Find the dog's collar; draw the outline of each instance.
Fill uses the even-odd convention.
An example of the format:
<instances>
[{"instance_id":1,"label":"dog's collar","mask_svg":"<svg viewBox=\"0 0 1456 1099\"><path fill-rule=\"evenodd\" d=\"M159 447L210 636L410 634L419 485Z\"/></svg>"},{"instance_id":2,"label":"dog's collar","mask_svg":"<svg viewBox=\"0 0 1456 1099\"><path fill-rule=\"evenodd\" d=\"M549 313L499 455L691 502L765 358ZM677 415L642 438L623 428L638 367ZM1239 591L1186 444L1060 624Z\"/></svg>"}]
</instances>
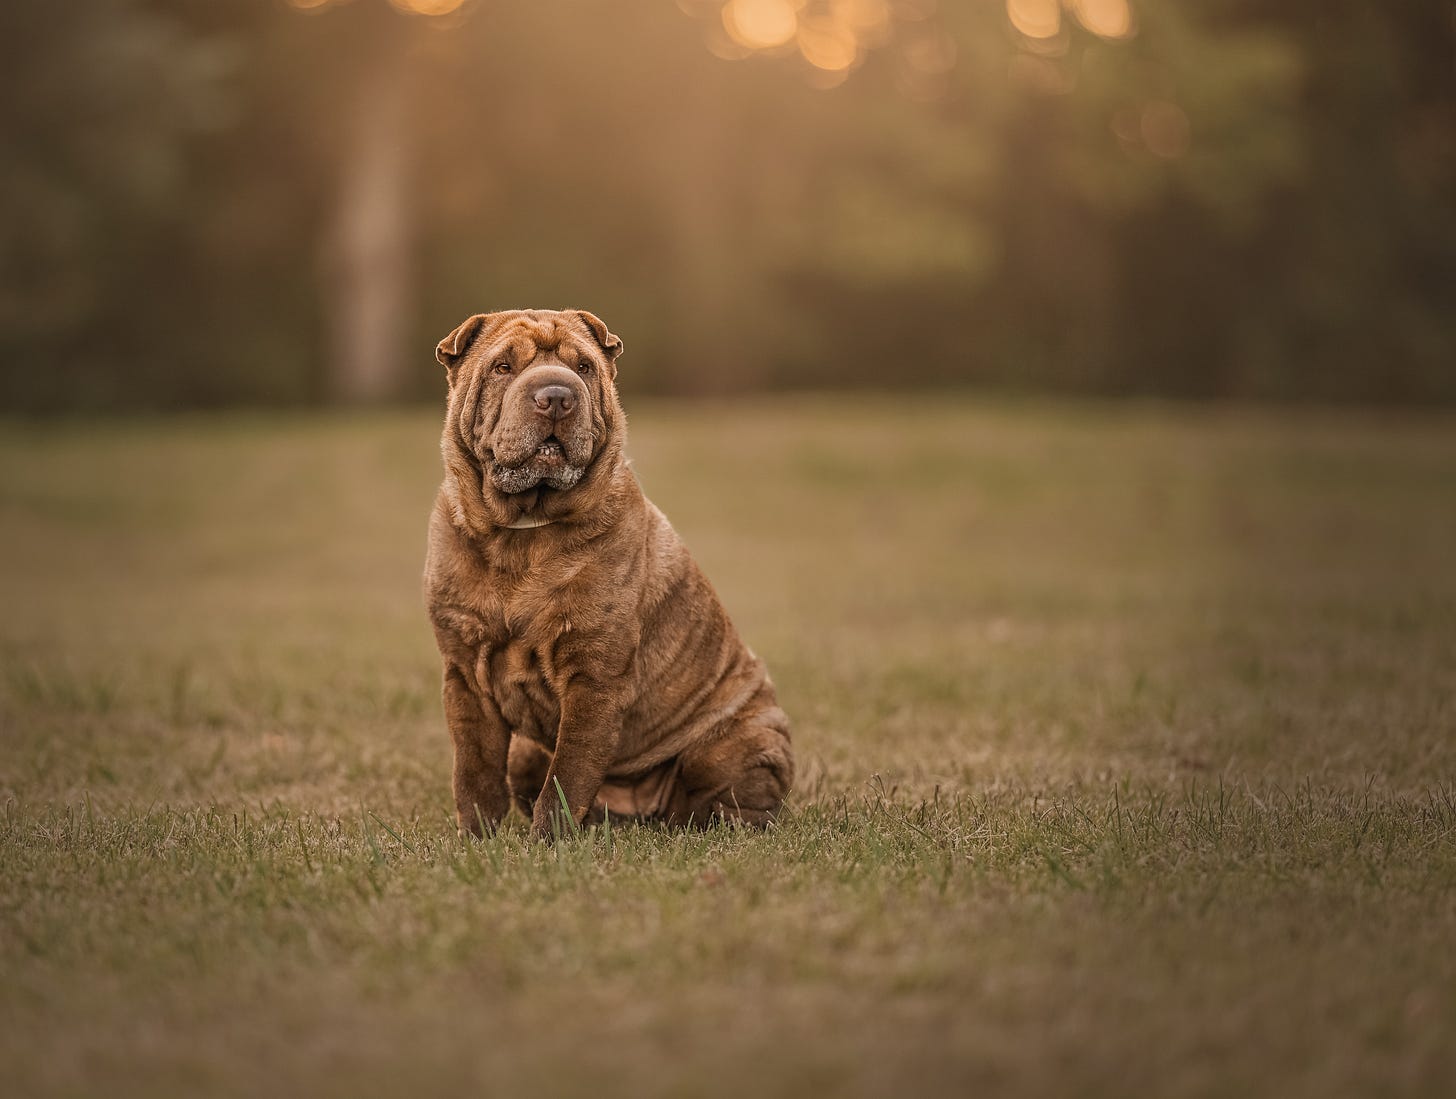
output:
<instances>
[{"instance_id":1,"label":"dog's collar","mask_svg":"<svg viewBox=\"0 0 1456 1099\"><path fill-rule=\"evenodd\" d=\"M514 529L518 530L538 528L553 524L556 520L550 518L524 516L504 526L508 529Z\"/></svg>"}]
</instances>

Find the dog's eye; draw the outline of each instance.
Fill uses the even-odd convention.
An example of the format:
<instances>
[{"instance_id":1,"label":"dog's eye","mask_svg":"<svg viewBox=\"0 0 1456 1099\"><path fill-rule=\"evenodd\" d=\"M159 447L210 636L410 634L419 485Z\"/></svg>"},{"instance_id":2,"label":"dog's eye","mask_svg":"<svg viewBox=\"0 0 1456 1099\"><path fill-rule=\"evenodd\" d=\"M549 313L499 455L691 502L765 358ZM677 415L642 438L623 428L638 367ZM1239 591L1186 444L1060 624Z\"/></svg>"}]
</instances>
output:
<instances>
[{"instance_id":1,"label":"dog's eye","mask_svg":"<svg viewBox=\"0 0 1456 1099\"><path fill-rule=\"evenodd\" d=\"M593 370L593 365L591 361L584 358L578 362L577 370L581 374L588 374Z\"/></svg>"},{"instance_id":2,"label":"dog's eye","mask_svg":"<svg viewBox=\"0 0 1456 1099\"><path fill-rule=\"evenodd\" d=\"M510 374L512 370L511 365L507 362L501 361L494 364L492 369L495 374L501 375Z\"/></svg>"}]
</instances>

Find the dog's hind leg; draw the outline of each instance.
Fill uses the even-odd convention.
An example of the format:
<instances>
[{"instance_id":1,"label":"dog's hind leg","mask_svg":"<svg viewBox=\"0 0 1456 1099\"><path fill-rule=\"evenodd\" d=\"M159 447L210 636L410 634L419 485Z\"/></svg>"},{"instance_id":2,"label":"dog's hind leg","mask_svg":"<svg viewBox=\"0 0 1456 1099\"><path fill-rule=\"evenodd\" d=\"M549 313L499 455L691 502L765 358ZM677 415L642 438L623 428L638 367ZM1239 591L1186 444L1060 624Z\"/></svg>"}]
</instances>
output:
<instances>
[{"instance_id":1,"label":"dog's hind leg","mask_svg":"<svg viewBox=\"0 0 1456 1099\"><path fill-rule=\"evenodd\" d=\"M775 819L792 784L794 769L786 717L769 695L761 706L735 717L728 727L702 745L695 746L682 754L678 786L665 817L671 824L705 826L716 818L762 828Z\"/></svg>"}]
</instances>

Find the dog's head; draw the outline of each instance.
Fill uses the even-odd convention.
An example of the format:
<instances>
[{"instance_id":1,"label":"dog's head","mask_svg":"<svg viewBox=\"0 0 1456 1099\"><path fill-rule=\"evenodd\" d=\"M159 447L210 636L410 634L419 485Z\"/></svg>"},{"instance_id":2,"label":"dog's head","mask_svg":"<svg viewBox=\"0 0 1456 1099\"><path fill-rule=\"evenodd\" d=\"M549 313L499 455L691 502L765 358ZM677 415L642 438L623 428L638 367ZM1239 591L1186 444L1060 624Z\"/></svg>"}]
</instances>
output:
<instances>
[{"instance_id":1,"label":"dog's head","mask_svg":"<svg viewBox=\"0 0 1456 1099\"><path fill-rule=\"evenodd\" d=\"M435 356L447 369L449 400L442 445L448 475L454 482L456 512L463 521L510 527L533 526L567 517L599 469L620 464L624 425L614 383L622 343L596 315L583 311L516 310L471 316L438 343Z\"/></svg>"}]
</instances>

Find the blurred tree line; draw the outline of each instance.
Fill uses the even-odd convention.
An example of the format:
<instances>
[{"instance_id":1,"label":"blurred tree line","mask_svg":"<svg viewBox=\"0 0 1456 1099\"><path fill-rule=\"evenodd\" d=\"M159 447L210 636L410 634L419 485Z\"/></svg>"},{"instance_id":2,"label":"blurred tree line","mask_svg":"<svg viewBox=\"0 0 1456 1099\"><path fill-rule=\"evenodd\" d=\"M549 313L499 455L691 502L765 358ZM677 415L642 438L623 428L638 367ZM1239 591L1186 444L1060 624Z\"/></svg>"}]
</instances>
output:
<instances>
[{"instance_id":1,"label":"blurred tree line","mask_svg":"<svg viewBox=\"0 0 1456 1099\"><path fill-rule=\"evenodd\" d=\"M9 410L361 401L438 394L433 342L470 311L528 305L590 307L628 343L623 382L633 388L694 393L783 386L883 386L914 378L1016 389L1405 402L1456 399L1456 7L1443 0L1385 4L1328 0L769 0L10 0L0 8L0 196L0 399Z\"/></svg>"}]
</instances>

